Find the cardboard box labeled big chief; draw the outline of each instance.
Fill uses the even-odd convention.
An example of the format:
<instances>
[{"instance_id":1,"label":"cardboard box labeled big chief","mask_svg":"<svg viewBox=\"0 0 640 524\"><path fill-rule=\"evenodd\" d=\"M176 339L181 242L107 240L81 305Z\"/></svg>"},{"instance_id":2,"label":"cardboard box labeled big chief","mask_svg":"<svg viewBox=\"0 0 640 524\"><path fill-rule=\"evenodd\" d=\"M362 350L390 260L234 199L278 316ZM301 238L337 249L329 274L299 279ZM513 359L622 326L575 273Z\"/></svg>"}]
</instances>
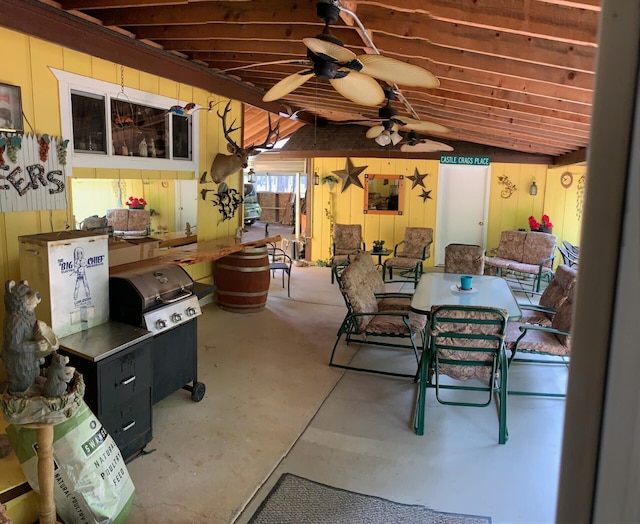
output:
<instances>
[{"instance_id":1,"label":"cardboard box labeled big chief","mask_svg":"<svg viewBox=\"0 0 640 524\"><path fill-rule=\"evenodd\" d=\"M19 251L21 280L27 280L32 288L41 293L42 300L36 311L36 316L50 325L59 338L107 322L109 318L109 302L108 235L97 235L93 232L72 230L24 236L19 237Z\"/></svg>"}]
</instances>

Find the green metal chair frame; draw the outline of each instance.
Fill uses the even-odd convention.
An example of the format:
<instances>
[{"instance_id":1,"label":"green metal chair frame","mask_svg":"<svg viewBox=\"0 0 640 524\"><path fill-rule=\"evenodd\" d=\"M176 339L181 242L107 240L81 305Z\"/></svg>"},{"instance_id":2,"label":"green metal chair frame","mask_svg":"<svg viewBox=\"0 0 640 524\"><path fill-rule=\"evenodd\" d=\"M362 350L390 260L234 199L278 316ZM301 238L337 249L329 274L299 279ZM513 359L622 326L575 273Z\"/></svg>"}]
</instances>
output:
<instances>
[{"instance_id":1,"label":"green metal chair frame","mask_svg":"<svg viewBox=\"0 0 640 524\"><path fill-rule=\"evenodd\" d=\"M499 431L498 440L500 444L505 444L508 438L507 421L507 403L508 365L504 345L508 313L498 307L439 305L431 308L427 347L420 360L418 376L418 391L414 421L414 429L417 435L424 435L427 387L435 388L436 398L440 404L476 407L487 407L490 403L495 394L498 400ZM457 378L452 372L457 367L467 375L476 376L488 375L488 383L486 387L442 384L439 375L444 374ZM485 392L489 395L486 400L475 402L464 402L446 400L441 397L441 391L446 389Z\"/></svg>"},{"instance_id":2,"label":"green metal chair frame","mask_svg":"<svg viewBox=\"0 0 640 524\"><path fill-rule=\"evenodd\" d=\"M347 313L338 330L337 335L330 358L329 365L338 368L384 375L417 379L417 371L420 358L416 342L417 332L413 330L409 322L411 311L393 310L387 310L375 312L366 312L358 313L354 312L349 296L349 292L342 285L340 274L337 268L333 268L335 278L338 282L347 308ZM416 374L407 374L359 367L335 363L334 359L338 345L343 335L346 335L346 344L348 345L353 342L383 347L406 349L412 349L416 359ZM360 317L401 317L407 330L403 334L368 332L360 329L356 320ZM410 345L393 342L383 342L377 338L388 338L409 340ZM420 330L421 340L420 350L424 349L426 342L426 332ZM389 293L388 296L404 296L404 294ZM375 340L369 337L376 337Z\"/></svg>"},{"instance_id":3,"label":"green metal chair frame","mask_svg":"<svg viewBox=\"0 0 640 524\"><path fill-rule=\"evenodd\" d=\"M551 327L532 324L518 323L517 326L521 332L515 343L508 360L509 367L515 362L548 365L563 365L568 367L570 363L570 356L567 354L554 354L541 351L532 351L522 348L526 343L527 334L533 332L546 333L564 336L571 336L570 332L561 330ZM566 398L566 393L543 392L537 391L508 390L508 394L512 395L527 396L536 396L554 398ZM519 351L522 352L542 354L559 359L553 360L516 356ZM558 340L557 347L563 347Z\"/></svg>"},{"instance_id":4,"label":"green metal chair frame","mask_svg":"<svg viewBox=\"0 0 640 524\"><path fill-rule=\"evenodd\" d=\"M394 246L394 251L392 256L383 262L382 273L383 279L386 283L386 272L388 269L389 275L389 279L393 281L394 259L403 258L416 261L413 267L407 268L398 267L394 268L400 270L400 277L406 278L410 276L416 286L423 272L423 262L430 257L430 247L433 241L429 241L422 247L420 257L407 257L403 256L403 252L397 249L406 243L406 233L411 230L424 230L424 232L430 231L431 240L433 236L433 232L432 228L407 228L405 232L405 238Z\"/></svg>"}]
</instances>

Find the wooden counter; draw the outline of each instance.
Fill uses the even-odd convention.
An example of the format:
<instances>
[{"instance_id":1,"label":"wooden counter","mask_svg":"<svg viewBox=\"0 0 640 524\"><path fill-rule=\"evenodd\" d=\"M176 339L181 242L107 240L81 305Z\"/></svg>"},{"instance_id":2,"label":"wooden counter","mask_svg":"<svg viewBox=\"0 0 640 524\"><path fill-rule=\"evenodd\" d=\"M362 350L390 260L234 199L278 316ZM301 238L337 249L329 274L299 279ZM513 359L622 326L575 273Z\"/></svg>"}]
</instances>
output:
<instances>
[{"instance_id":1,"label":"wooden counter","mask_svg":"<svg viewBox=\"0 0 640 524\"><path fill-rule=\"evenodd\" d=\"M160 241L159 248L171 247L175 247L193 244L197 242L197 234L193 233L188 235L184 232L180 232L160 233L152 235L150 238Z\"/></svg>"},{"instance_id":2,"label":"wooden counter","mask_svg":"<svg viewBox=\"0 0 640 524\"><path fill-rule=\"evenodd\" d=\"M177 264L184 267L204 262L216 260L235 252L241 251L248 248L263 246L268 243L274 243L281 240L281 236L278 235L246 242L239 242L233 237L223 237L207 241L203 241L183 246L160 250L160 256L109 268L110 275L133 269L165 264Z\"/></svg>"}]
</instances>

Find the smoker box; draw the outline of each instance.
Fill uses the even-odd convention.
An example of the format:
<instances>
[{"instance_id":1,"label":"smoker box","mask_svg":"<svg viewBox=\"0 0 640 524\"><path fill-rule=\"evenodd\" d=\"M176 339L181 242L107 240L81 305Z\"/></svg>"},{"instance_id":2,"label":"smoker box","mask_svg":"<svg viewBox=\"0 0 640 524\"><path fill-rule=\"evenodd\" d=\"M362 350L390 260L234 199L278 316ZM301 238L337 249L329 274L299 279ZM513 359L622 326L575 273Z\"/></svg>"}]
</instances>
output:
<instances>
[{"instance_id":1,"label":"smoker box","mask_svg":"<svg viewBox=\"0 0 640 524\"><path fill-rule=\"evenodd\" d=\"M108 236L88 231L70 230L23 236L19 237L19 256L21 280L27 280L32 288L41 293L42 299L36 310L36 316L50 325L56 334L60 338L109 321L109 299Z\"/></svg>"}]
</instances>

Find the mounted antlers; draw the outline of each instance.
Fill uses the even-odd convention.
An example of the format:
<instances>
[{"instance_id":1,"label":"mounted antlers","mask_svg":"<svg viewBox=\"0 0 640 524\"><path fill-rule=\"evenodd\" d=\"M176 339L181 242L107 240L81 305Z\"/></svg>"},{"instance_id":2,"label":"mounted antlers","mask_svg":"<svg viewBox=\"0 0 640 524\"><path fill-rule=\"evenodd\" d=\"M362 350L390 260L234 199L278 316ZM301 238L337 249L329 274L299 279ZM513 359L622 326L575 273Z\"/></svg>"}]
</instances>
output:
<instances>
[{"instance_id":1,"label":"mounted antlers","mask_svg":"<svg viewBox=\"0 0 640 524\"><path fill-rule=\"evenodd\" d=\"M213 160L210 171L213 182L220 183L226 179L229 175L243 168L246 168L248 164L248 157L258 154L260 149L272 149L279 138L279 124L273 129L270 115L268 116L269 130L265 141L261 144L257 145L253 144L246 148L242 148L230 137L230 133L241 128L239 127L234 127L235 120L227 127L226 117L230 110L231 100L228 101L223 113L217 112L222 121L224 135L228 143L227 150L232 154L228 155L217 153ZM200 182L204 184L206 176L206 171L202 176Z\"/></svg>"}]
</instances>

